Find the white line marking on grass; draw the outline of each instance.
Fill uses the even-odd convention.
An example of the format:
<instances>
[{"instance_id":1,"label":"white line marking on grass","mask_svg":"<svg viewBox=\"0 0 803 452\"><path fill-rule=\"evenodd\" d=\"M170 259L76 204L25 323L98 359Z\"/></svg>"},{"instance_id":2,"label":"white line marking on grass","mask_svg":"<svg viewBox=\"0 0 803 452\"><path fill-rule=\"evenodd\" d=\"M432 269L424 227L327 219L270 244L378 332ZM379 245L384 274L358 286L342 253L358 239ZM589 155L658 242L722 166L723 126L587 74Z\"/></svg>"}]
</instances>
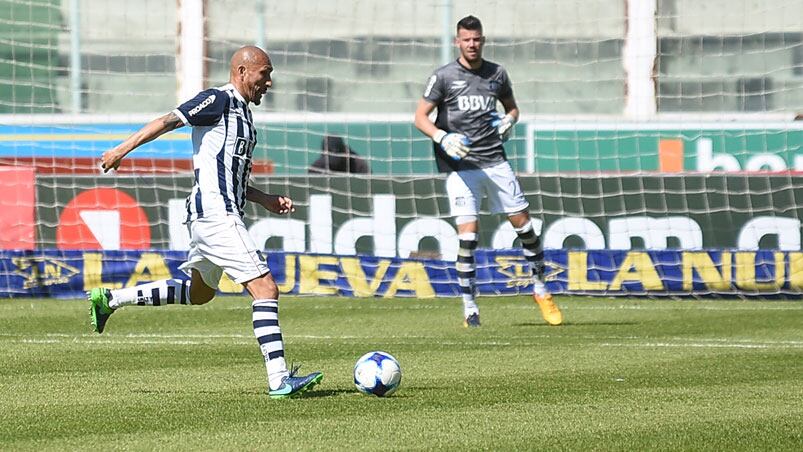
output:
<instances>
[{"instance_id":1,"label":"white line marking on grass","mask_svg":"<svg viewBox=\"0 0 803 452\"><path fill-rule=\"evenodd\" d=\"M736 343L698 342L604 342L596 344L601 347L644 348L706 348L729 349L803 349L803 343L791 341L758 343L741 341ZM166 337L145 339L140 337L134 338L119 337L93 338L76 337L72 339L21 339L6 341L13 343L36 344L68 344L115 345L215 345L220 343L213 340L178 340ZM517 346L521 347L543 345L539 342L480 341L446 341L429 338L412 338L408 336L403 338L372 338L381 341L386 345L416 345L417 341L411 342L410 339L422 339L421 343L436 346L493 346L502 347ZM233 342L239 345L251 345L253 340L242 338L234 338L241 339ZM316 340L335 340L344 338L333 337L315 337ZM367 338L353 337L362 340ZM583 345L596 345L592 343Z\"/></svg>"},{"instance_id":2,"label":"white line marking on grass","mask_svg":"<svg viewBox=\"0 0 803 452\"><path fill-rule=\"evenodd\" d=\"M682 302L680 301L675 304L662 304L624 305L616 304L609 306L583 306L582 302L574 303L568 305L561 303L556 303L560 308L564 308L571 311L605 311L628 310L662 311L681 310L724 311L803 311L803 303L795 302L789 302L789 304L768 306L766 303L758 302L744 302L754 304L739 306L721 306L703 305L704 302L695 303L691 302ZM535 306L529 305L510 305L506 306L498 306L493 309L533 310Z\"/></svg>"},{"instance_id":3,"label":"white line marking on grass","mask_svg":"<svg viewBox=\"0 0 803 452\"><path fill-rule=\"evenodd\" d=\"M216 341L190 340L178 340L163 338L160 340L136 338L131 338L125 339L110 337L103 339L94 339L77 337L70 340L66 338L62 339L13 339L4 342L30 344L69 344L114 345L216 345L221 343ZM429 339L419 342L431 345L442 346L459 346L463 345L478 346L511 346L528 345L524 344L496 341L473 341L469 343L460 341L441 341ZM409 337L405 337L403 341L389 341L384 338L374 338L381 341L386 345L410 345ZM255 342L251 340L237 340L232 343L239 345L250 345ZM324 340L341 339L334 337L333 338ZM353 338L363 340L366 338Z\"/></svg>"},{"instance_id":4,"label":"white line marking on grass","mask_svg":"<svg viewBox=\"0 0 803 452\"><path fill-rule=\"evenodd\" d=\"M0 333L0 337L17 338L27 340L36 340L43 341L64 338L73 340L84 339L106 342L106 338L115 339L183 339L187 340L198 339L236 339L255 340L252 334L189 334L167 333L151 333L109 334L102 336L95 334L85 334L47 333L41 338L18 334ZM289 335L290 340L298 339L321 340L375 340L392 339L429 340L436 341L443 336L437 335L327 335L302 335ZM777 345L788 345L803 346L803 340L758 340L754 339L713 337L709 338L688 338L680 336L668 337L671 341L692 341L700 343L757 343ZM564 336L565 339L638 341L648 339L647 337L628 335L579 335L577 336ZM502 335L505 340L545 339L555 339L555 335L540 334L538 335Z\"/></svg>"},{"instance_id":5,"label":"white line marking on grass","mask_svg":"<svg viewBox=\"0 0 803 452\"><path fill-rule=\"evenodd\" d=\"M723 338L694 338L672 337L668 339L679 341L713 342L722 343L756 343L776 345L786 345L803 346L803 341L789 340L762 340L758 341L754 339L745 339Z\"/></svg>"},{"instance_id":6,"label":"white line marking on grass","mask_svg":"<svg viewBox=\"0 0 803 452\"><path fill-rule=\"evenodd\" d=\"M8 338L4 342L31 344L81 344L104 345L223 345L227 344L250 345L256 340L249 334L182 334L144 333L120 335L111 334L101 337L93 334L73 335L61 333L50 333L40 337L31 337L1 333L0 337ZM803 341L795 340L765 340L730 338L697 338L669 337L664 341L656 341L654 337L603 335L605 336L583 335L562 338L586 341L578 344L606 347L674 348L788 349L803 349ZM391 345L412 345L425 344L437 346L493 346L506 347L510 346L523 347L545 345L543 339L552 340L555 336L545 335L521 335L513 336L505 335L499 338L488 337L487 340L477 341L469 337L466 341L456 340L443 340L442 336L418 335L364 336L350 335L298 335L287 338L288 343L299 341L338 341L351 343L371 341ZM561 347L574 345L561 343Z\"/></svg>"},{"instance_id":7,"label":"white line marking on grass","mask_svg":"<svg viewBox=\"0 0 803 452\"><path fill-rule=\"evenodd\" d=\"M749 344L741 343L735 344L697 343L676 343L656 342L650 343L641 343L632 344L622 343L600 343L599 346L606 347L622 347L655 348L725 348L748 349L794 349L803 348L803 344L761 344L757 343Z\"/></svg>"},{"instance_id":8,"label":"white line marking on grass","mask_svg":"<svg viewBox=\"0 0 803 452\"><path fill-rule=\"evenodd\" d=\"M102 339L76 338L72 340L52 339L24 339L5 341L13 343L36 344L82 344L105 345L118 345L122 344L139 345L145 344L152 345L193 345L214 344L214 342L205 341L155 340L132 340Z\"/></svg>"}]
</instances>

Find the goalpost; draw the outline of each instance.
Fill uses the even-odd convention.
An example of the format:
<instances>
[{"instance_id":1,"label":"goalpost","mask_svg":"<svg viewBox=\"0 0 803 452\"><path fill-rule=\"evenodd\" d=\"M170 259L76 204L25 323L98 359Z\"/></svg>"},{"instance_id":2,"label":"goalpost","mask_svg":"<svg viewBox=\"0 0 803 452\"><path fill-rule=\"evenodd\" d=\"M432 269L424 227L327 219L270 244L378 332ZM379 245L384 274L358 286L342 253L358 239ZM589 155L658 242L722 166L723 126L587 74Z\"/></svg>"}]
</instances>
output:
<instances>
[{"instance_id":1,"label":"goalpost","mask_svg":"<svg viewBox=\"0 0 803 452\"><path fill-rule=\"evenodd\" d=\"M396 270L382 259L422 259L434 293L447 294L454 275L447 273L457 248L441 176L435 171L431 143L412 126L412 111L432 70L455 56L451 43L455 22L469 13L482 19L487 40L484 57L507 67L523 116L505 150L528 198L551 263L550 284L557 292L603 294L799 293L803 284L801 233L803 183L803 122L792 119L803 111L803 30L798 19L803 0L754 2L746 0L611 0L265 1L199 1L8 0L0 10L0 218L2 228L0 282L56 291L66 278L76 284L89 284L80 274L96 253L103 262L128 261L128 275L114 280L123 285L148 276L149 251L182 254L188 244L182 224L183 200L192 183L189 134L182 128L134 152L116 176L99 174L98 156L151 119L170 110L201 88L226 83L229 55L241 45L259 43L270 53L275 67L274 89L255 110L259 136L254 172L255 183L293 196L299 208L291 219L272 218L249 206L247 225L259 243L294 256L296 281L289 290L312 293L387 294ZM513 293L527 290L523 260L517 258L515 235L502 218L482 216L480 246L488 251L481 264L480 281L487 293ZM319 175L307 172L327 136L338 136L371 166L370 175ZM323 257L365 255L359 291L344 275L351 262ZM423 296L430 293L406 279L393 293ZM321 278L313 285L300 282L303 264ZM78 264L54 256L76 250ZM24 261L24 255L42 251L41 260ZM326 281L326 271L340 272L338 278Z\"/></svg>"}]
</instances>

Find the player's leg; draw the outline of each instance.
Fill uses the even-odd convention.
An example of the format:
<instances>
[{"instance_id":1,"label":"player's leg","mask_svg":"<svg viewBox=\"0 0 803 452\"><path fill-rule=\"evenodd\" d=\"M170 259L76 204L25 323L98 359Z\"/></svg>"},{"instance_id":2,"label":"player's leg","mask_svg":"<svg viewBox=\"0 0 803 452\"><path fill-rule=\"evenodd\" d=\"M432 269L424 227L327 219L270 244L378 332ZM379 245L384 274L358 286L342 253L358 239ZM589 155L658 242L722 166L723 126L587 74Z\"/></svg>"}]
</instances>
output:
<instances>
[{"instance_id":1,"label":"player's leg","mask_svg":"<svg viewBox=\"0 0 803 452\"><path fill-rule=\"evenodd\" d=\"M551 325L560 325L562 321L562 313L555 303L551 295L546 289L544 275L544 255L540 238L533 228L529 214L526 210L509 215L508 218L522 243L523 253L530 265L533 285L533 299L539 307L545 321Z\"/></svg>"},{"instance_id":2,"label":"player's leg","mask_svg":"<svg viewBox=\"0 0 803 452\"><path fill-rule=\"evenodd\" d=\"M278 304L279 292L271 274L267 272L267 268L265 264L265 274L244 284L246 288L253 298L252 307L252 320L254 333L264 358L267 372L269 389L275 390L282 386L283 380L290 375L286 365L281 329L279 323L279 308Z\"/></svg>"},{"instance_id":3,"label":"player's leg","mask_svg":"<svg viewBox=\"0 0 803 452\"><path fill-rule=\"evenodd\" d=\"M480 327L479 309L476 303L476 265L474 256L478 241L478 205L480 197L475 195L472 187L475 183L474 176L477 171L450 172L446 182L447 193L449 197L451 214L454 218L458 231L459 246L456 264L456 270L463 303L464 327Z\"/></svg>"},{"instance_id":4,"label":"player's leg","mask_svg":"<svg viewBox=\"0 0 803 452\"><path fill-rule=\"evenodd\" d=\"M214 297L216 284L212 287L205 283L202 274L207 280L218 281L222 272L200 256L195 248L191 248L187 262L179 268L186 271L192 268L192 280L170 278L151 282L132 287L117 289L110 289L102 287L94 288L87 294L90 302L90 312L91 324L97 333L102 333L109 318L117 310L128 305L145 306L161 306L174 304L183 305L197 305L206 303Z\"/></svg>"},{"instance_id":5,"label":"player's leg","mask_svg":"<svg viewBox=\"0 0 803 452\"><path fill-rule=\"evenodd\" d=\"M536 295L543 296L547 294L547 290L543 281L544 267L544 255L540 237L534 230L528 211L524 210L519 212L508 214L508 218L517 235L520 240L524 256L529 261L533 282L533 291Z\"/></svg>"},{"instance_id":6,"label":"player's leg","mask_svg":"<svg viewBox=\"0 0 803 452\"><path fill-rule=\"evenodd\" d=\"M279 290L270 272L243 284L253 297L252 308L252 319L254 332L264 358L268 376L269 394L272 398L285 398L299 394L313 387L324 379L321 371L302 376L296 376L297 367L288 371L285 360L283 342L279 319Z\"/></svg>"},{"instance_id":7,"label":"player's leg","mask_svg":"<svg viewBox=\"0 0 803 452\"><path fill-rule=\"evenodd\" d=\"M524 195L519 183L508 162L506 162L484 170L487 176L489 204L492 212L506 214L521 242L523 253L530 265L533 288L533 299L538 305L545 320L552 325L558 325L562 323L562 315L559 309L546 289L544 278L544 256L540 236L535 232L528 212L529 204Z\"/></svg>"},{"instance_id":8,"label":"player's leg","mask_svg":"<svg viewBox=\"0 0 803 452\"><path fill-rule=\"evenodd\" d=\"M199 245L205 258L224 270L233 281L244 285L253 298L252 307L252 324L256 338L265 361L270 395L275 398L289 397L310 388L321 381L323 376L319 371L305 376L296 376L293 370L288 371L285 359L282 335L279 320L279 291L262 252L258 250L240 218L233 216L229 216L224 219L216 220L213 233L209 237L214 239L200 241Z\"/></svg>"},{"instance_id":9,"label":"player's leg","mask_svg":"<svg viewBox=\"0 0 803 452\"><path fill-rule=\"evenodd\" d=\"M479 309L476 300L477 293L476 284L476 264L474 255L478 242L478 222L476 216L457 216L455 220L457 225L459 245L456 268L464 309L464 327L480 327Z\"/></svg>"}]
</instances>

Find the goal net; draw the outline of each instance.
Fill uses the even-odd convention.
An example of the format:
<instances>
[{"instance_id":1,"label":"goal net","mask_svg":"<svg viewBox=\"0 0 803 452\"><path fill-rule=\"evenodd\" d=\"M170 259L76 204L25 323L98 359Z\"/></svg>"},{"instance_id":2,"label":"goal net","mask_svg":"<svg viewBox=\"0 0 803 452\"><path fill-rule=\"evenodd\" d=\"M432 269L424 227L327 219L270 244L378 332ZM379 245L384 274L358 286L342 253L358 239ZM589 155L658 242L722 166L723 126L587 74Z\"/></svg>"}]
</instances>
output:
<instances>
[{"instance_id":1,"label":"goal net","mask_svg":"<svg viewBox=\"0 0 803 452\"><path fill-rule=\"evenodd\" d=\"M283 290L299 293L342 293L358 295L450 295L459 293L451 266L458 248L442 175L435 169L431 142L412 126L413 112L432 70L458 57L452 43L456 21L471 13L482 20L487 41L483 56L508 70L522 117L505 148L547 249L548 287L558 293L623 294L798 293L803 285L801 230L803 187L803 121L793 121L803 110L803 1L694 0L429 0L239 1L0 0L0 191L0 294L71 293L92 283L111 281L122 286L158 276L160 258L171 273L187 248L183 201L193 182L189 131L182 128L136 150L115 175L99 172L99 156L154 117L169 111L200 89L227 83L229 55L241 45L256 44L268 50L275 68L273 89L254 111L259 131L252 183L294 197L298 210L289 218L273 217L251 206L245 221L258 244L282 258ZM526 267L511 226L482 206L478 281L482 294L529 292ZM327 143L352 151L370 170L358 174L310 172ZM401 271L408 259L423 265Z\"/></svg>"}]
</instances>

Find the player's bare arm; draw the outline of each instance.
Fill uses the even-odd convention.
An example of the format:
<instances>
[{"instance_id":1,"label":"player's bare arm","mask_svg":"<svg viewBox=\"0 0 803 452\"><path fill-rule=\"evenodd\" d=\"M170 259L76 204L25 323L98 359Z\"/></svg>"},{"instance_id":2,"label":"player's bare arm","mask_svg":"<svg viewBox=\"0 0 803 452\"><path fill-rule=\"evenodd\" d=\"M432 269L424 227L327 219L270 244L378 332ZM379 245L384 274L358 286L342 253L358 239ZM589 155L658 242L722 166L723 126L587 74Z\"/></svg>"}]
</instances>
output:
<instances>
[{"instance_id":1,"label":"player's bare arm","mask_svg":"<svg viewBox=\"0 0 803 452\"><path fill-rule=\"evenodd\" d=\"M434 109L436 105L424 99L420 99L415 114L415 126L423 133L430 137L435 143L440 144L443 150L451 157L456 160L461 159L467 155L470 150L468 146L470 143L464 135L456 133L450 133L439 128L430 120L429 115Z\"/></svg>"},{"instance_id":2,"label":"player's bare arm","mask_svg":"<svg viewBox=\"0 0 803 452\"><path fill-rule=\"evenodd\" d=\"M171 111L163 116L155 119L148 123L141 129L133 134L123 142L114 148L104 153L101 158L101 166L105 173L112 169L117 170L124 157L138 147L153 140L166 133L176 129L184 125L182 121Z\"/></svg>"},{"instance_id":3,"label":"player's bare arm","mask_svg":"<svg viewBox=\"0 0 803 452\"><path fill-rule=\"evenodd\" d=\"M517 122L519 118L520 114L515 98L511 95L510 97L499 100L502 104L505 111L506 115L510 115Z\"/></svg>"},{"instance_id":4,"label":"player's bare arm","mask_svg":"<svg viewBox=\"0 0 803 452\"><path fill-rule=\"evenodd\" d=\"M286 214L295 211L292 199L285 196L268 194L254 187L249 185L246 191L246 198L248 201L255 202L271 212L278 214Z\"/></svg>"},{"instance_id":5,"label":"player's bare arm","mask_svg":"<svg viewBox=\"0 0 803 452\"><path fill-rule=\"evenodd\" d=\"M435 125L430 119L429 116L436 106L436 105L424 99L420 99L415 112L415 126L424 134L432 139L439 129Z\"/></svg>"},{"instance_id":6,"label":"player's bare arm","mask_svg":"<svg viewBox=\"0 0 803 452\"><path fill-rule=\"evenodd\" d=\"M514 125L518 122L519 116L519 110L512 94L508 97L500 100L505 110L505 114L502 118L496 111L492 112L494 119L491 124L497 128L498 133L503 142L508 139Z\"/></svg>"}]
</instances>

